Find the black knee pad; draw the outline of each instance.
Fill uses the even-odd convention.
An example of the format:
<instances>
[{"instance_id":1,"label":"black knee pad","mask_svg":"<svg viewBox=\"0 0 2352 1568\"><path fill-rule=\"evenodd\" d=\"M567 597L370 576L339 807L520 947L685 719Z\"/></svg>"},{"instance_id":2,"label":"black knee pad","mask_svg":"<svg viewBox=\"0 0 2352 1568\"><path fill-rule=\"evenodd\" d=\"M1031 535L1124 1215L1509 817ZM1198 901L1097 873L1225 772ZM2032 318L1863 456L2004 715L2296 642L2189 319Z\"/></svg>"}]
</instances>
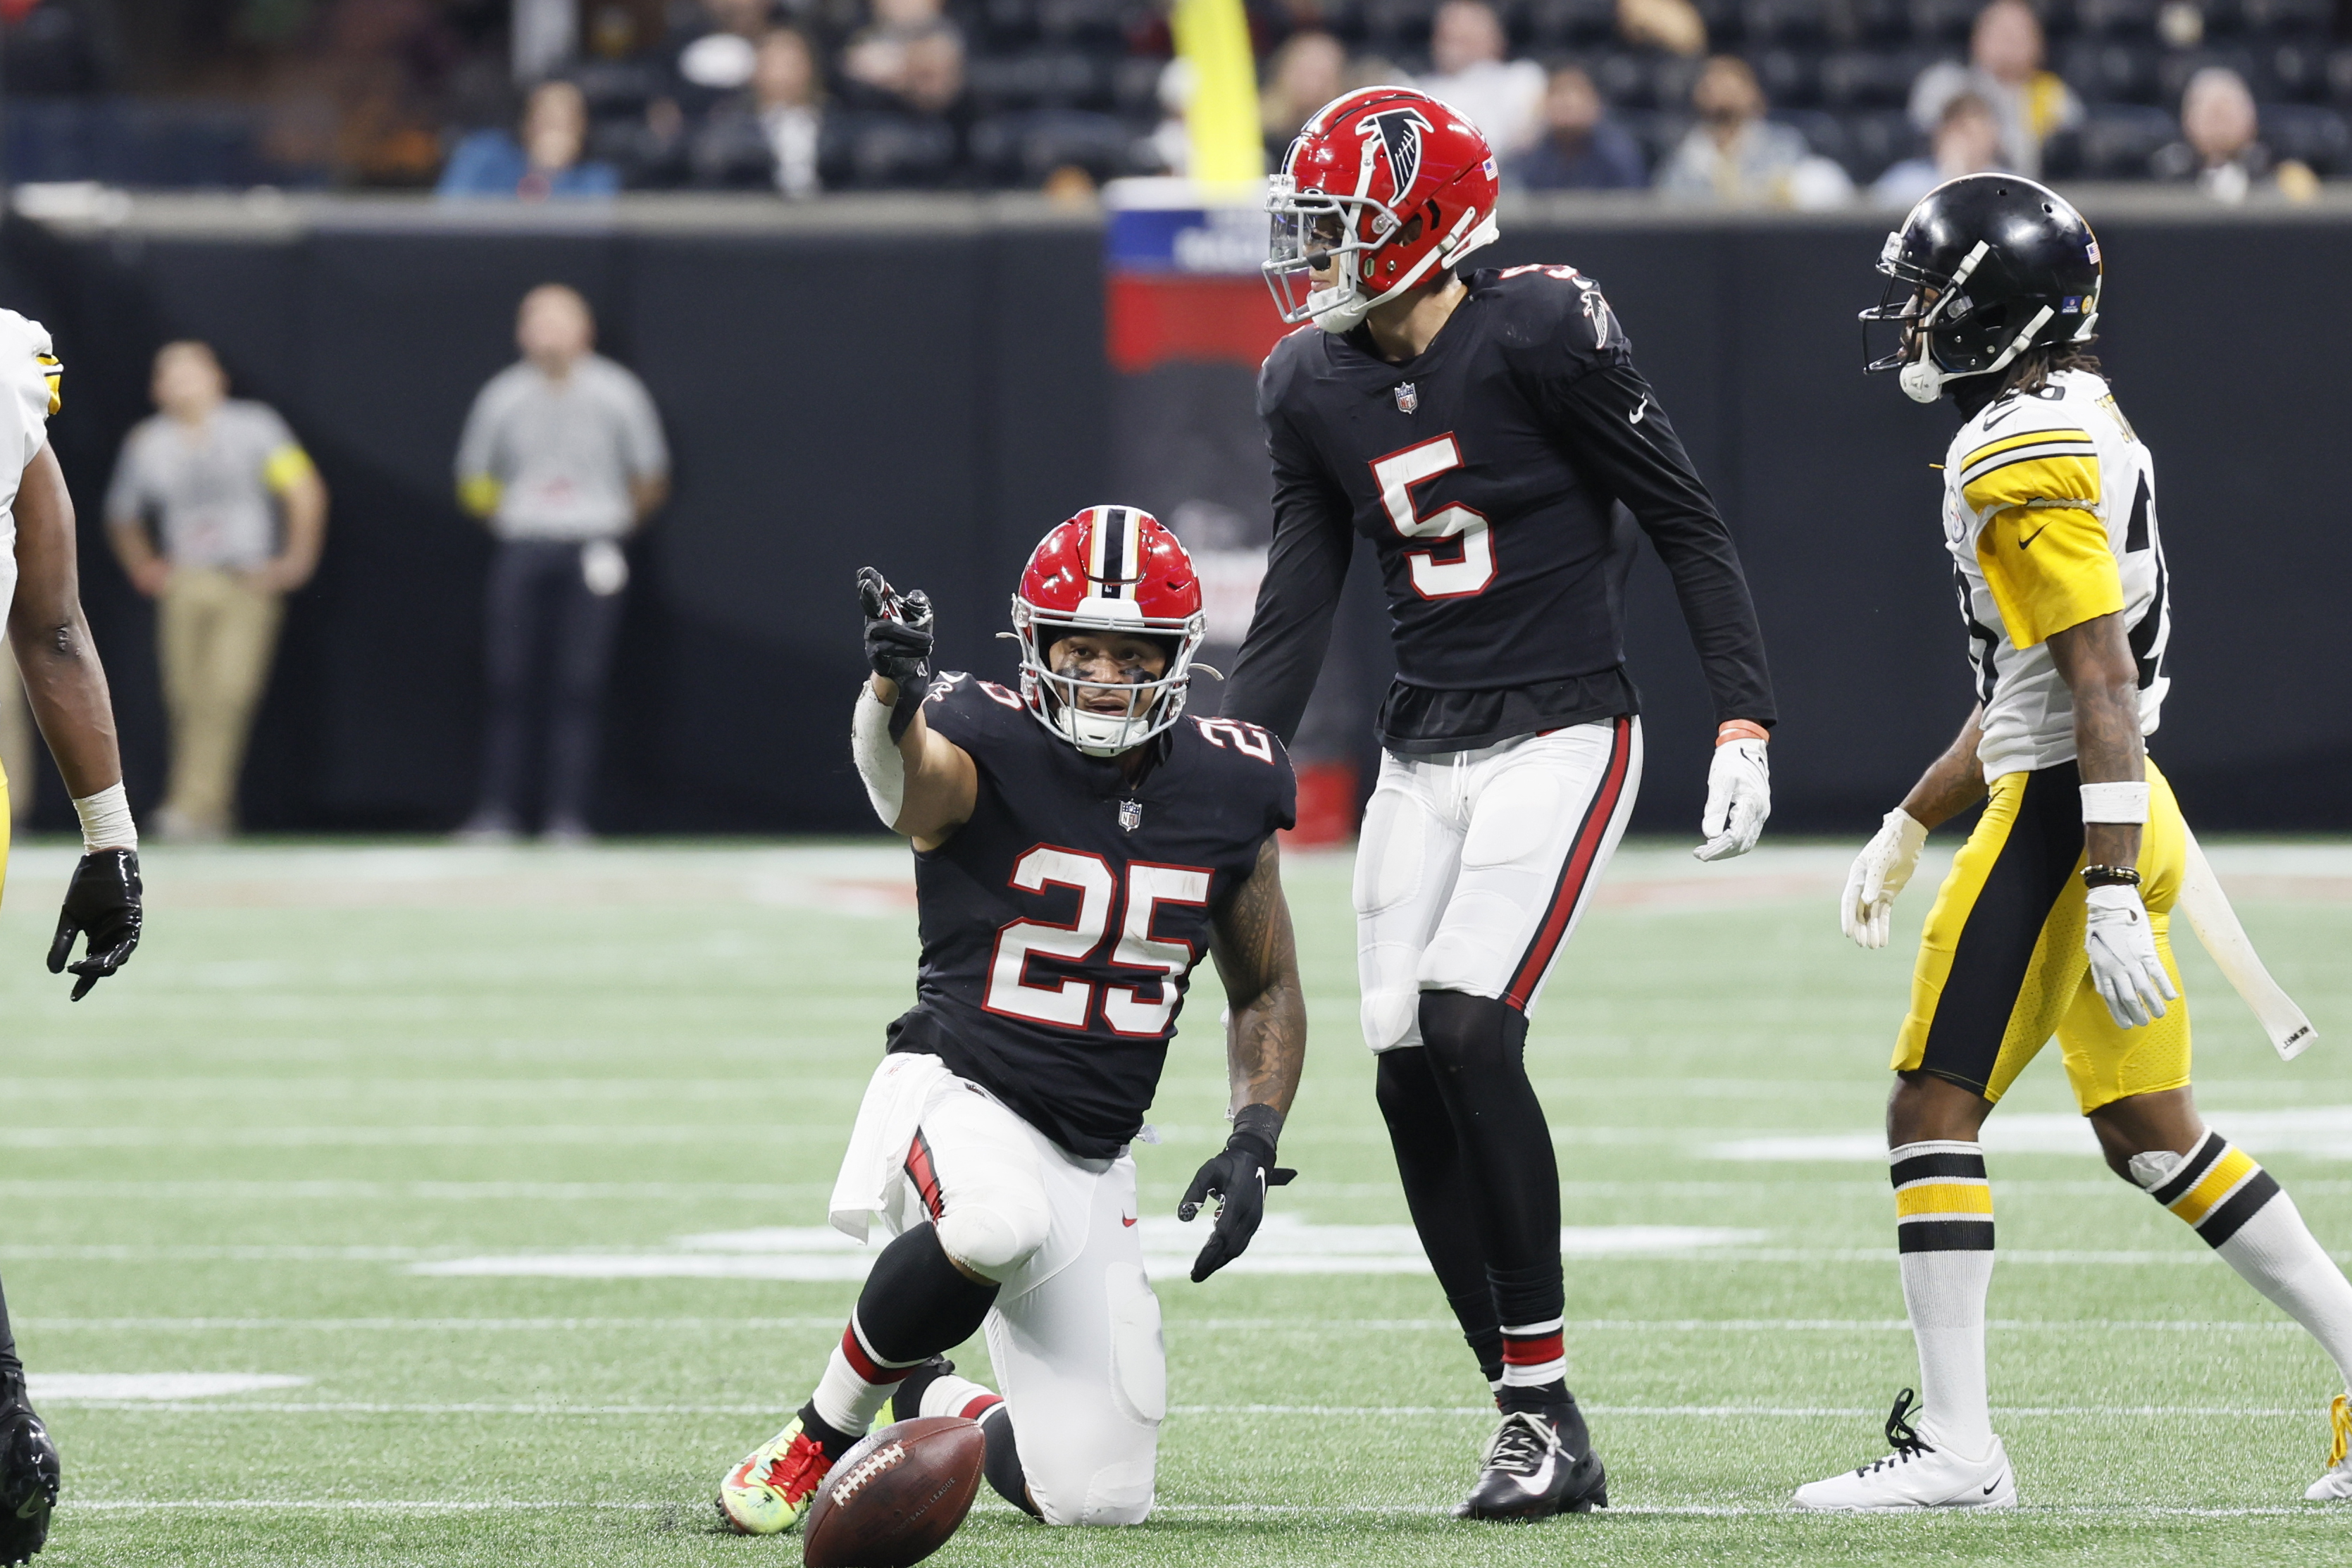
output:
<instances>
[{"instance_id":1,"label":"black knee pad","mask_svg":"<svg viewBox=\"0 0 2352 1568\"><path fill-rule=\"evenodd\" d=\"M1421 994L1419 1021L1423 1044L1434 1069L1450 1074L1465 1070L1517 1069L1521 1067L1528 1025L1525 1015L1501 999L1433 989Z\"/></svg>"}]
</instances>

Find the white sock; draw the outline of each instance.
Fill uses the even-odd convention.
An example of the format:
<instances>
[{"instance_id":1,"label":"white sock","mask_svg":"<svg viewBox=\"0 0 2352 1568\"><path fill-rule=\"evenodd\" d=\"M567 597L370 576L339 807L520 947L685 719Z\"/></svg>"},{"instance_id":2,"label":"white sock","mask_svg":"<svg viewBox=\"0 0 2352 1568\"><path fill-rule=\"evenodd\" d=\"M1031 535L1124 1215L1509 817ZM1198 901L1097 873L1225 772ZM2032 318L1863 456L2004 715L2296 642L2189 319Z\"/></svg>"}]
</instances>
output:
<instances>
[{"instance_id":1,"label":"white sock","mask_svg":"<svg viewBox=\"0 0 2352 1568\"><path fill-rule=\"evenodd\" d=\"M918 1414L920 1417L958 1416L976 1421L982 1419L990 1410L1004 1403L998 1394L973 1381L951 1373L938 1377L924 1389Z\"/></svg>"},{"instance_id":2,"label":"white sock","mask_svg":"<svg viewBox=\"0 0 2352 1568\"><path fill-rule=\"evenodd\" d=\"M898 1385L920 1362L887 1363L876 1356L865 1342L854 1310L848 1327L828 1358L827 1365L811 1401L818 1415L829 1426L845 1436L857 1436L868 1432L877 1415L895 1393Z\"/></svg>"},{"instance_id":3,"label":"white sock","mask_svg":"<svg viewBox=\"0 0 2352 1568\"><path fill-rule=\"evenodd\" d=\"M2312 1235L2292 1200L2252 1158L2210 1131L2186 1156L2162 1151L2133 1158L2131 1173L2161 1205L2190 1225L2243 1279L2315 1336L2352 1389L2352 1284Z\"/></svg>"},{"instance_id":4,"label":"white sock","mask_svg":"<svg viewBox=\"0 0 2352 1568\"><path fill-rule=\"evenodd\" d=\"M1985 1322L1994 1243L1991 1200L1979 1143L1937 1140L1906 1144L1890 1151L1890 1173L1896 1196L1900 1274L1920 1360L1922 1415L1917 1427L1933 1446L1971 1459L1987 1456L1992 1444L1987 1390Z\"/></svg>"}]
</instances>

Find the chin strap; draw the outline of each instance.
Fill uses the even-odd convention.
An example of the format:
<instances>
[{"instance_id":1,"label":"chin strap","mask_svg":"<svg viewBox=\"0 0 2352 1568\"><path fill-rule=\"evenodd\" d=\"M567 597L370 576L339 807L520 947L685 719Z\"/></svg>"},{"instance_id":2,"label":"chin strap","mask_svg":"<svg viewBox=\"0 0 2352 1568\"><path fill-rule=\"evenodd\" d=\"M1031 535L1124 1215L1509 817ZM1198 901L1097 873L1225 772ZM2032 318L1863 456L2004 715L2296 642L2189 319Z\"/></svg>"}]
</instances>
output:
<instances>
[{"instance_id":1,"label":"chin strap","mask_svg":"<svg viewBox=\"0 0 2352 1568\"><path fill-rule=\"evenodd\" d=\"M1921 403L1937 402L1948 383L1974 376L1995 374L2006 368L2024 351L2056 312L2045 304L1992 363L1980 371L1952 374L1943 372L1926 358L1923 344L1923 357L1904 366L1897 379L1906 395Z\"/></svg>"}]
</instances>

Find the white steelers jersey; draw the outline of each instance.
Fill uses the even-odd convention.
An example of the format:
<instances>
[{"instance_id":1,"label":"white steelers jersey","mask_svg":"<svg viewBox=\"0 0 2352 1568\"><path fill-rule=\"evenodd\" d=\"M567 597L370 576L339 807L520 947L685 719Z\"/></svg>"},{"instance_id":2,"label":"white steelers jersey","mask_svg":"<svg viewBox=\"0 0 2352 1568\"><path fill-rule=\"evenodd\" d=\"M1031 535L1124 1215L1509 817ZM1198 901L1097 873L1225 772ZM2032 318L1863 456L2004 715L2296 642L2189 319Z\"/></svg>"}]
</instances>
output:
<instances>
[{"instance_id":1,"label":"white steelers jersey","mask_svg":"<svg viewBox=\"0 0 2352 1568\"><path fill-rule=\"evenodd\" d=\"M2155 732L2168 682L2165 663L2169 632L2167 576L2158 524L2152 462L2101 376L2084 371L2061 371L2040 392L2005 394L1971 418L1953 440L1945 465L1944 534L1953 558L1983 715L1979 758L1988 782L2011 772L2052 767L2075 758L2073 699L2046 646L2048 637L2101 615L2120 612L2137 666L2141 732Z\"/></svg>"},{"instance_id":2,"label":"white steelers jersey","mask_svg":"<svg viewBox=\"0 0 2352 1568\"><path fill-rule=\"evenodd\" d=\"M13 603L16 574L13 508L23 472L46 443L46 421L59 406L60 365L51 351L50 336L40 324L13 311L0 309L0 613Z\"/></svg>"}]
</instances>

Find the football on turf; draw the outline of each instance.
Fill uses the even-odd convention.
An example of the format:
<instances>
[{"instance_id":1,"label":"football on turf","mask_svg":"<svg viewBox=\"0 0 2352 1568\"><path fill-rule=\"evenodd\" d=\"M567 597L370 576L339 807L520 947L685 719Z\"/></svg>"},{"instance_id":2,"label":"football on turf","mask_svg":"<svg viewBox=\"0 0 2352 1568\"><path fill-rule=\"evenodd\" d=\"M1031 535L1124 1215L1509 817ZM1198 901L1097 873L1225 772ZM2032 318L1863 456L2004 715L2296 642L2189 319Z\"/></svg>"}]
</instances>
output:
<instances>
[{"instance_id":1,"label":"football on turf","mask_svg":"<svg viewBox=\"0 0 2352 1568\"><path fill-rule=\"evenodd\" d=\"M948 1540L968 1513L982 1478L985 1437L976 1421L945 1416L899 1422L873 1432L835 1462L819 1489L803 1525L806 1568L906 1568L930 1554Z\"/></svg>"}]
</instances>

